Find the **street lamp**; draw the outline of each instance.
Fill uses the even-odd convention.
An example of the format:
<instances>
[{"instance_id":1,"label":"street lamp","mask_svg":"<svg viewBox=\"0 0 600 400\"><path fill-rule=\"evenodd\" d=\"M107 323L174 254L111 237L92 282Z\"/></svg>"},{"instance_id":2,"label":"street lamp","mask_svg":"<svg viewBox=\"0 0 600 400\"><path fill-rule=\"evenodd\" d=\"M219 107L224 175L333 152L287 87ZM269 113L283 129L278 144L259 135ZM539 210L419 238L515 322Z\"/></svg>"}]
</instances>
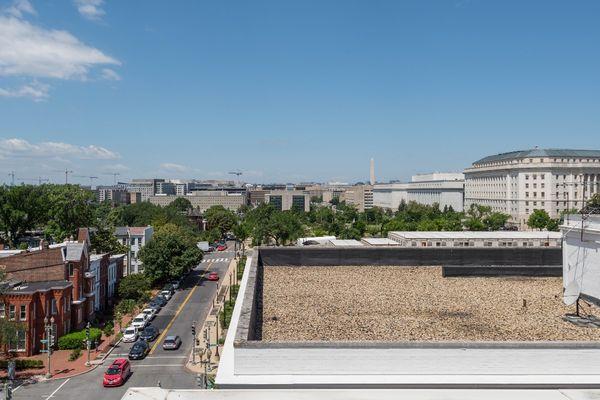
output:
<instances>
[{"instance_id":1,"label":"street lamp","mask_svg":"<svg viewBox=\"0 0 600 400\"><path fill-rule=\"evenodd\" d=\"M86 340L87 356L87 360L85 364L86 368L91 366L90 355L91 348L90 331L91 325L89 321L88 321L86 325L86 329L85 334L86 332Z\"/></svg>"},{"instance_id":2,"label":"street lamp","mask_svg":"<svg viewBox=\"0 0 600 400\"><path fill-rule=\"evenodd\" d=\"M51 358L52 350L51 346L52 342L52 327L55 321L53 315L49 320L47 315L44 318L44 325L46 336L47 355L48 365L48 370L46 376L47 379L50 379L52 377L51 368Z\"/></svg>"}]
</instances>

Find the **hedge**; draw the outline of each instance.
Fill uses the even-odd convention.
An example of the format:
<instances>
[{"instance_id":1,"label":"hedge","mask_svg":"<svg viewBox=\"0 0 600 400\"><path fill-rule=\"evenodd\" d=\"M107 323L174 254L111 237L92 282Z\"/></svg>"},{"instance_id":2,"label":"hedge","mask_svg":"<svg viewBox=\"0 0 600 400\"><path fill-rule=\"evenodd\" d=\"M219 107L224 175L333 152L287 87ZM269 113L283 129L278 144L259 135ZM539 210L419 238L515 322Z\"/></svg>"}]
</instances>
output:
<instances>
[{"instance_id":1,"label":"hedge","mask_svg":"<svg viewBox=\"0 0 600 400\"><path fill-rule=\"evenodd\" d=\"M75 349L85 349L85 342L86 338L85 329L84 330L73 332L63 336L58 339L58 346L60 350L68 349L72 350ZM101 330L97 328L90 328L90 340L93 342L99 342L102 334Z\"/></svg>"},{"instance_id":2,"label":"hedge","mask_svg":"<svg viewBox=\"0 0 600 400\"><path fill-rule=\"evenodd\" d=\"M25 369L43 368L44 364L42 360L34 359L14 359L16 365L16 369L22 370ZM0 369L6 370L8 366L8 360L0 360Z\"/></svg>"}]
</instances>

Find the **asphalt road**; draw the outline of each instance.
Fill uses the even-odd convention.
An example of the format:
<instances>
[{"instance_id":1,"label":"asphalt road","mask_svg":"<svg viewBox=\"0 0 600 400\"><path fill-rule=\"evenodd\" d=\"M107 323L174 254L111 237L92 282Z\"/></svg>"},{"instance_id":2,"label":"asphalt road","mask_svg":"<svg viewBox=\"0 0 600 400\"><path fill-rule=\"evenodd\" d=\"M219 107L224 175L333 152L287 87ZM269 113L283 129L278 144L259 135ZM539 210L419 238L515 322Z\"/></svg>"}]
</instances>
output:
<instances>
[{"instance_id":1,"label":"asphalt road","mask_svg":"<svg viewBox=\"0 0 600 400\"><path fill-rule=\"evenodd\" d=\"M44 399L69 400L121 399L128 387L157 386L159 381L163 388L198 388L195 375L187 371L184 366L190 354L192 345L191 325L194 320L199 328L207 315L216 292L217 284L201 278L205 271L216 271L222 277L234 255L232 242L226 251L205 254L203 262L192 271L182 286L159 313L151 323L159 329L161 334L167 330L159 339L151 343L151 353L143 360L131 361L133 373L125 384L118 388L103 388L102 383L103 373L114 359L127 356L132 343L121 343L111 354L103 364L94 370L76 377L37 383L19 387L14 392L13 399L32 400ZM183 342L181 347L174 351L163 351L162 342L167 335L179 335Z\"/></svg>"}]
</instances>

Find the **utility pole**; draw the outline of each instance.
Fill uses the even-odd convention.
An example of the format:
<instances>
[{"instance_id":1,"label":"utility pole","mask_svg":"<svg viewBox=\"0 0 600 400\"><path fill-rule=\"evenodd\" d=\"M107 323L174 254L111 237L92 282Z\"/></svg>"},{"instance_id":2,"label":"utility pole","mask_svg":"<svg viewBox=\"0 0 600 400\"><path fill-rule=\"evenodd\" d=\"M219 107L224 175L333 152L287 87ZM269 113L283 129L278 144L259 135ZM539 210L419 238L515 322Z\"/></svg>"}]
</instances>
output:
<instances>
[{"instance_id":1,"label":"utility pole","mask_svg":"<svg viewBox=\"0 0 600 400\"><path fill-rule=\"evenodd\" d=\"M192 355L192 364L195 365L196 363L196 329L195 324L193 321L191 328L192 338L193 342Z\"/></svg>"}]
</instances>

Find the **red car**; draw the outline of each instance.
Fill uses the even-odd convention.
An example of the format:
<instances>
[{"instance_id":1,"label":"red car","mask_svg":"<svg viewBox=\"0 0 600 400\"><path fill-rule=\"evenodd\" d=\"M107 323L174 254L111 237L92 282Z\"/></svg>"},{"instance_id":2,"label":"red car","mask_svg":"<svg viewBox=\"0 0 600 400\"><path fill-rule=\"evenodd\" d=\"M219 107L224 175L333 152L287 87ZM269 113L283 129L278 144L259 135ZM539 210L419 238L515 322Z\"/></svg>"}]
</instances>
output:
<instances>
[{"instance_id":1,"label":"red car","mask_svg":"<svg viewBox=\"0 0 600 400\"><path fill-rule=\"evenodd\" d=\"M109 387L120 386L124 384L128 377L130 376L131 372L130 364L128 360L124 358L118 358L111 364L105 373L103 379L103 387Z\"/></svg>"},{"instance_id":2,"label":"red car","mask_svg":"<svg viewBox=\"0 0 600 400\"><path fill-rule=\"evenodd\" d=\"M227 249L227 246L225 245L220 245L217 247L217 251L223 251Z\"/></svg>"},{"instance_id":3,"label":"red car","mask_svg":"<svg viewBox=\"0 0 600 400\"><path fill-rule=\"evenodd\" d=\"M217 281L219 280L219 276L217 272L212 272L208 275L207 280L212 281Z\"/></svg>"}]
</instances>

